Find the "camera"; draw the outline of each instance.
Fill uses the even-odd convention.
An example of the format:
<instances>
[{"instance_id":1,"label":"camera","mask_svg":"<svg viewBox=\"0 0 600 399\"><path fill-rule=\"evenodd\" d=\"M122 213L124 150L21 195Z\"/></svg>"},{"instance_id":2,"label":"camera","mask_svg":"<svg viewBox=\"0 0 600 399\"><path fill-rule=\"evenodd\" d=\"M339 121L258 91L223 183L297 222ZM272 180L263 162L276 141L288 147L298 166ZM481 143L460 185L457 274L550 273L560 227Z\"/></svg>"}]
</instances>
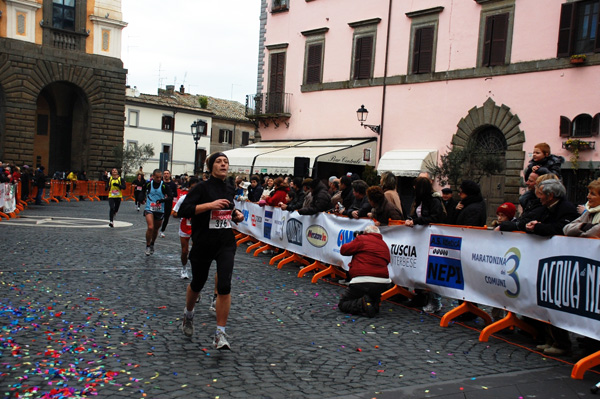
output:
<instances>
[{"instance_id":1,"label":"camera","mask_svg":"<svg viewBox=\"0 0 600 399\"><path fill-rule=\"evenodd\" d=\"M354 238L358 237L357 236L365 234L365 232L363 231L354 231L353 234Z\"/></svg>"}]
</instances>

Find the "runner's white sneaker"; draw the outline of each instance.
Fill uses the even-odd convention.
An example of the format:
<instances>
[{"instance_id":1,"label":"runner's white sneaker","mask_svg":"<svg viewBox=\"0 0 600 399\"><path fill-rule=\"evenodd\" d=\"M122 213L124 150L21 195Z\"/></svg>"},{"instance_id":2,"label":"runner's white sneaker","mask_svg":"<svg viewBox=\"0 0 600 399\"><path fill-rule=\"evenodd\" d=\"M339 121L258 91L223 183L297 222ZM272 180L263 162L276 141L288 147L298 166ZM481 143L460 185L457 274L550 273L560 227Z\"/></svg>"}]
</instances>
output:
<instances>
[{"instance_id":1,"label":"runner's white sneaker","mask_svg":"<svg viewBox=\"0 0 600 399\"><path fill-rule=\"evenodd\" d=\"M109 227L113 228L114 226L113 222L111 220L108 225L109 225Z\"/></svg>"},{"instance_id":2,"label":"runner's white sneaker","mask_svg":"<svg viewBox=\"0 0 600 399\"><path fill-rule=\"evenodd\" d=\"M222 331L221 330L217 330L214 337L213 344L216 349L221 350L223 349L230 350L230 345L227 339L228 335Z\"/></svg>"},{"instance_id":3,"label":"runner's white sneaker","mask_svg":"<svg viewBox=\"0 0 600 399\"><path fill-rule=\"evenodd\" d=\"M181 278L183 279L187 279L189 278L187 270L184 268L182 268L181 271Z\"/></svg>"},{"instance_id":4,"label":"runner's white sneaker","mask_svg":"<svg viewBox=\"0 0 600 399\"><path fill-rule=\"evenodd\" d=\"M147 256L151 255L151 248L150 246L146 246L145 255Z\"/></svg>"},{"instance_id":5,"label":"runner's white sneaker","mask_svg":"<svg viewBox=\"0 0 600 399\"><path fill-rule=\"evenodd\" d=\"M160 232L160 236L161 238L165 238L165 234L162 232Z\"/></svg>"},{"instance_id":6,"label":"runner's white sneaker","mask_svg":"<svg viewBox=\"0 0 600 399\"><path fill-rule=\"evenodd\" d=\"M183 318L182 331L186 337L192 337L194 331L193 322L193 318L189 318L184 314Z\"/></svg>"}]
</instances>

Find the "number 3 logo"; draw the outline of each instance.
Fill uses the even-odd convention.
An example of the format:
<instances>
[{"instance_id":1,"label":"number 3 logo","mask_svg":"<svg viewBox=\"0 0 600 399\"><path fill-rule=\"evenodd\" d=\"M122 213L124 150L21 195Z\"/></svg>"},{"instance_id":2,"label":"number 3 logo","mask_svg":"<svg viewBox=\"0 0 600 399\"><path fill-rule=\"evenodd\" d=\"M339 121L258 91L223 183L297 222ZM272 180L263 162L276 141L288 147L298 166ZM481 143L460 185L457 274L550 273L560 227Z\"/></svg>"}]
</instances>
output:
<instances>
[{"instance_id":1,"label":"number 3 logo","mask_svg":"<svg viewBox=\"0 0 600 399\"><path fill-rule=\"evenodd\" d=\"M520 264L520 259L521 255L519 250L514 247L509 249L505 255L505 257L510 254L511 254L507 259L507 264L510 260L514 261L514 265L512 269L507 272L507 275L514 280L517 289L513 292L509 291L511 290L506 290L505 293L509 298L515 298L519 295L520 291L520 284L518 275L517 270Z\"/></svg>"}]
</instances>

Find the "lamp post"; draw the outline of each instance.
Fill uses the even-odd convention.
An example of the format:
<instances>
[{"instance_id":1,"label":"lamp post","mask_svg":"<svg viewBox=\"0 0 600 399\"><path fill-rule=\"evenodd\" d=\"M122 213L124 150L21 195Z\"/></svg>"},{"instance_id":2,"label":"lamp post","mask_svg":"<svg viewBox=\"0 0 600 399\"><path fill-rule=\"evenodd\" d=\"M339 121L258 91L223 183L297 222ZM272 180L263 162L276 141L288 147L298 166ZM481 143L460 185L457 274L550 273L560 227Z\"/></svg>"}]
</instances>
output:
<instances>
[{"instance_id":1,"label":"lamp post","mask_svg":"<svg viewBox=\"0 0 600 399\"><path fill-rule=\"evenodd\" d=\"M365 129L369 128L374 132L378 134L380 134L381 130L381 125L370 125L363 123L367 120L368 114L368 110L363 106L365 105L361 105L361 107L356 111L357 113L357 118L358 120Z\"/></svg>"},{"instance_id":2,"label":"lamp post","mask_svg":"<svg viewBox=\"0 0 600 399\"><path fill-rule=\"evenodd\" d=\"M207 124L205 121L198 119L192 123L191 128L191 133L195 142L195 149L194 170L194 175L198 176L198 142L205 131Z\"/></svg>"}]
</instances>

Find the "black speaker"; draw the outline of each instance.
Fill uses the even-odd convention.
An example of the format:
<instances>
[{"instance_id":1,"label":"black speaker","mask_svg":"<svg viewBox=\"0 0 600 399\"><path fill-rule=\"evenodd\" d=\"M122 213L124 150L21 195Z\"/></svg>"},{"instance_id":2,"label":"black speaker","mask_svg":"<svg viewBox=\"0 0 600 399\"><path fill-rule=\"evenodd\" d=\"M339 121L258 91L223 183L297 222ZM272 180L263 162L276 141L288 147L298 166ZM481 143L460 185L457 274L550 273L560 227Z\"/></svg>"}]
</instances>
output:
<instances>
[{"instance_id":1,"label":"black speaker","mask_svg":"<svg viewBox=\"0 0 600 399\"><path fill-rule=\"evenodd\" d=\"M304 178L309 176L310 160L310 158L306 157L295 157L294 160L294 171L293 175L296 177L302 177Z\"/></svg>"}]
</instances>

